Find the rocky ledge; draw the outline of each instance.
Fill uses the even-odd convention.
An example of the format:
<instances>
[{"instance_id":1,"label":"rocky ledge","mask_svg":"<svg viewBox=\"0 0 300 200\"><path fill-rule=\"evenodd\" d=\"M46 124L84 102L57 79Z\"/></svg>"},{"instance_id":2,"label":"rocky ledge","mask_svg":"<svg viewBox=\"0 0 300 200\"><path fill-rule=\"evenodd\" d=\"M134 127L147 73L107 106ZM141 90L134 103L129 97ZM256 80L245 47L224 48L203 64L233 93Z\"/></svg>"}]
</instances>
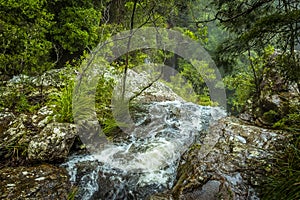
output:
<instances>
[{"instance_id":1,"label":"rocky ledge","mask_svg":"<svg viewBox=\"0 0 300 200\"><path fill-rule=\"evenodd\" d=\"M61 168L45 164L41 165L32 167L7 167L0 170L0 199L46 199L52 200L55 199L67 199L72 193L71 187L67 171L63 168Z\"/></svg>"},{"instance_id":2,"label":"rocky ledge","mask_svg":"<svg viewBox=\"0 0 300 200\"><path fill-rule=\"evenodd\" d=\"M154 195L149 199L180 199L184 200L191 199L198 199L213 200L222 199L226 200L232 199L236 200L253 199L259 199L260 187L265 178L266 174L271 168L275 153L279 152L282 148L283 143L288 139L288 134L280 131L261 128L247 124L236 118L230 116L219 121L210 127L205 136L201 141L193 145L187 153L183 155L178 171L176 181L172 189L161 194Z\"/></svg>"},{"instance_id":3,"label":"rocky ledge","mask_svg":"<svg viewBox=\"0 0 300 200\"><path fill-rule=\"evenodd\" d=\"M266 174L271 168L275 153L280 152L282 143L288 139L288 135L284 132L252 126L234 117L227 117L219 121L210 128L203 137L198 139L188 152L183 155L177 172L177 177L173 187L168 191L149 197L152 199L259 199L259 189ZM72 146L77 136L75 126L67 123L59 123L55 121L55 115L51 106L46 105L33 113L15 113L7 109L1 109L0 118L0 199L66 199L72 189L67 173L64 169L49 164L41 165L46 162L51 163L63 161L69 154ZM154 87L148 88L138 100L141 102L175 100L181 99L167 87L158 82ZM12 162L21 155L25 155L25 160L29 161L31 167L20 166L16 167L9 166L8 162ZM139 88L135 85L146 87L142 84L148 78L142 74L140 79L135 72L130 72L128 80L135 77L136 83L128 88ZM48 81L45 86L55 85L57 82ZM50 89L46 94L51 93ZM134 89L131 95L135 94ZM9 84L13 84L12 80Z\"/></svg>"}]
</instances>

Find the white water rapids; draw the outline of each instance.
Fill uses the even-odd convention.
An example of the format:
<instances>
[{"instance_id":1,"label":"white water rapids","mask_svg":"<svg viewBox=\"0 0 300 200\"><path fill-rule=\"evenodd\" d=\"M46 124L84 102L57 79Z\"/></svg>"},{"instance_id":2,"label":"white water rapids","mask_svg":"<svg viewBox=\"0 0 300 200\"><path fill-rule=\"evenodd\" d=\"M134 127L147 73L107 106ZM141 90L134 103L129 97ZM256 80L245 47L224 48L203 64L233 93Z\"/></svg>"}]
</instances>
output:
<instances>
[{"instance_id":1,"label":"white water rapids","mask_svg":"<svg viewBox=\"0 0 300 200\"><path fill-rule=\"evenodd\" d=\"M107 146L97 155L77 155L71 156L67 162L62 165L69 171L71 182L79 188L76 199L144 199L149 195L172 187L176 174L177 167L181 156L193 143L198 135L208 127L209 123L225 116L225 112L217 107L201 106L191 103L175 101L152 103L146 106L148 111L144 113L138 113L138 117L136 121L136 127L133 132L118 142Z\"/></svg>"}]
</instances>

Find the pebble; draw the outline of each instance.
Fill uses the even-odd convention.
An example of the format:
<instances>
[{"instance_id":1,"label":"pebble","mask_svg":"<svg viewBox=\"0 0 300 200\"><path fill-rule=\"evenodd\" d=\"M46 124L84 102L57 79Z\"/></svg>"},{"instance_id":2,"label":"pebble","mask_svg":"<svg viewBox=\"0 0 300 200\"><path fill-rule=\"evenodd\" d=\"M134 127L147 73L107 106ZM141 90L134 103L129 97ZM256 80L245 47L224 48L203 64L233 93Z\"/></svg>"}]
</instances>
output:
<instances>
[{"instance_id":1,"label":"pebble","mask_svg":"<svg viewBox=\"0 0 300 200\"><path fill-rule=\"evenodd\" d=\"M35 179L37 181L41 181L47 179L44 177L40 177Z\"/></svg>"}]
</instances>

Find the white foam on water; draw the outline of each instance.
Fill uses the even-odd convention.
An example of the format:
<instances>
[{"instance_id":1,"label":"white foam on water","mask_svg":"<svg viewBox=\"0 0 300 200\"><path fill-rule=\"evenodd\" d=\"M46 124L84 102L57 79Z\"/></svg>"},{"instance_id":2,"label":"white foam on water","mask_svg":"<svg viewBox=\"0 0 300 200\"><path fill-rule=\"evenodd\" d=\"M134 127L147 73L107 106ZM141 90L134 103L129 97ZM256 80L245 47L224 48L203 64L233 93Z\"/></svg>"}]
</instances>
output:
<instances>
[{"instance_id":1,"label":"white foam on water","mask_svg":"<svg viewBox=\"0 0 300 200\"><path fill-rule=\"evenodd\" d=\"M149 106L149 111L137 122L137 126L131 134L130 140L106 146L98 155L91 155L70 157L69 161L65 165L71 177L71 182L75 182L77 173L76 164L85 161L96 161L103 164L101 167L97 167L97 171L88 177L91 179L97 179L99 169L103 171L109 171L117 169L123 174L138 174L139 176L135 186L141 187L153 184L160 185L164 187L171 187L175 178L178 162L181 156L194 141L195 136L199 134L201 130L208 126L209 122L213 121L225 116L225 112L217 107L200 106L190 103L174 101L164 102L154 103ZM85 194L85 199L89 199L93 193L97 191L99 186L97 185L95 180L91 180L88 186L89 190Z\"/></svg>"}]
</instances>

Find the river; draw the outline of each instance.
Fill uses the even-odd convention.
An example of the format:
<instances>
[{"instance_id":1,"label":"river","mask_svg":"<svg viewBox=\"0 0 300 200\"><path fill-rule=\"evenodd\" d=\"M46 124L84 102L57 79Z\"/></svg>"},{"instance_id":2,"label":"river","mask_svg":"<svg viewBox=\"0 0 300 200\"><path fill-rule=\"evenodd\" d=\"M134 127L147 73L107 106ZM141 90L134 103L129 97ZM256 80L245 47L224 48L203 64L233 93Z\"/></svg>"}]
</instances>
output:
<instances>
[{"instance_id":1,"label":"river","mask_svg":"<svg viewBox=\"0 0 300 200\"><path fill-rule=\"evenodd\" d=\"M138 114L135 120L135 129L129 134L124 135L122 138L106 146L102 151L95 155L73 155L69 157L68 161L62 164L68 171L72 184L78 187L76 199L90 200L97 199L143 199L152 194L171 188L175 180L177 167L181 156L195 141L211 123L226 115L224 111L218 107L200 106L192 103L176 101L168 101L166 102L156 102L144 105L146 111Z\"/></svg>"}]
</instances>

